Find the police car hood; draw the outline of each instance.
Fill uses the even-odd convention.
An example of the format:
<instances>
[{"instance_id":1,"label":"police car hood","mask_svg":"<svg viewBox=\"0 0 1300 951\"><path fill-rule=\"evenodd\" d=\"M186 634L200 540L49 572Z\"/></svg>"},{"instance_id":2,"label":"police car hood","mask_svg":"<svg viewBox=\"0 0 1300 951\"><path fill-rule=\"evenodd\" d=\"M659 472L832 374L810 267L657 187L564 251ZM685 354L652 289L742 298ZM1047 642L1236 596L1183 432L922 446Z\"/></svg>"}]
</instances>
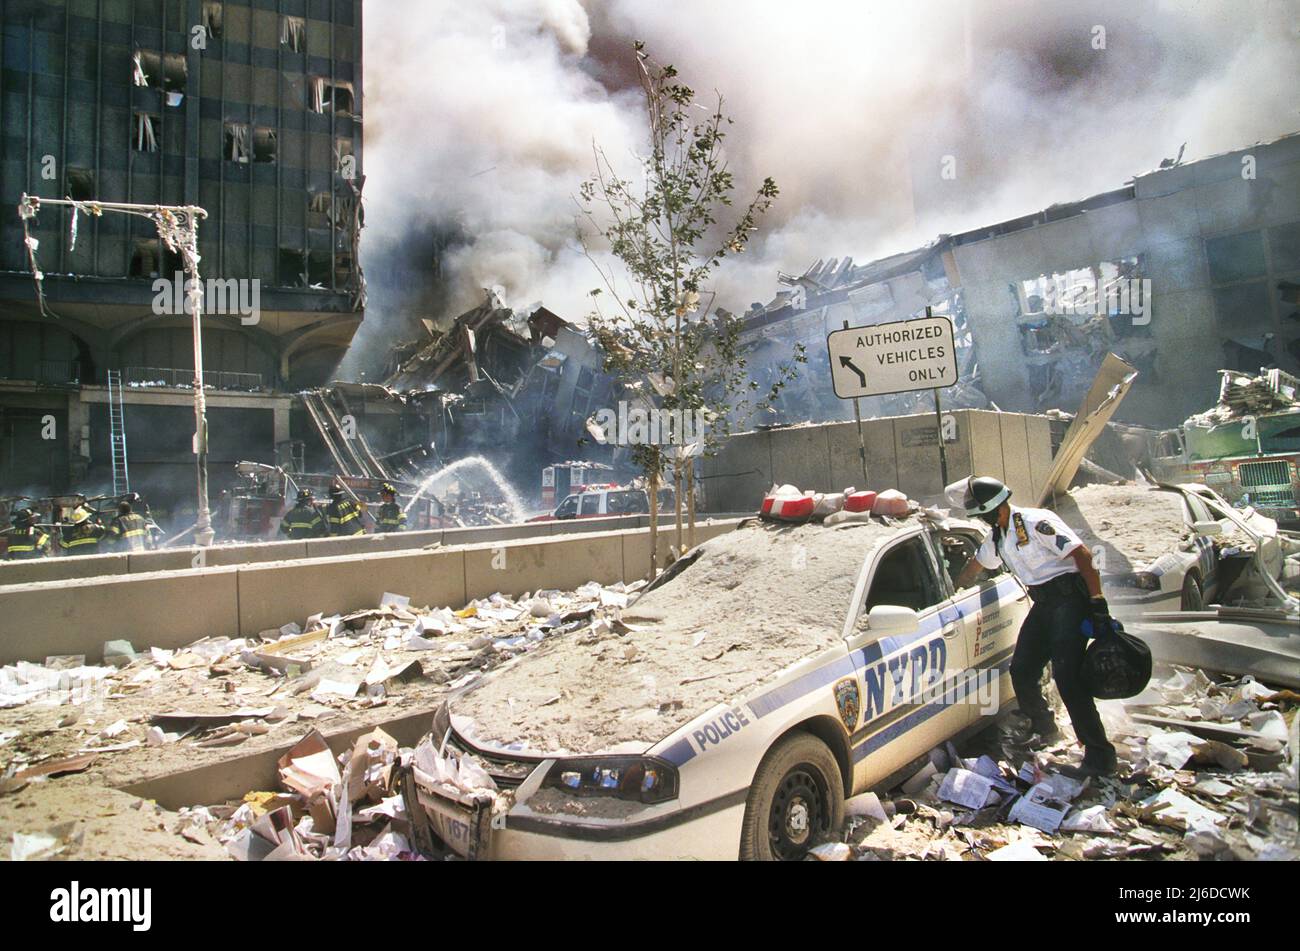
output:
<instances>
[{"instance_id":1,"label":"police car hood","mask_svg":"<svg viewBox=\"0 0 1300 951\"><path fill-rule=\"evenodd\" d=\"M719 703L739 700L799 660L839 645L857 577L869 551L898 532L900 527L874 520L865 524L781 526L751 521L696 548L622 613L623 625L596 624L543 642L537 649L495 670L451 704L456 730L476 746L548 754L640 753Z\"/></svg>"},{"instance_id":2,"label":"police car hood","mask_svg":"<svg viewBox=\"0 0 1300 951\"><path fill-rule=\"evenodd\" d=\"M1180 493L1141 486L1113 486L1094 484L1073 489L1056 503L1056 512L1094 553L1103 551L1103 574L1108 576L1146 570L1156 559L1175 551L1192 535L1185 521Z\"/></svg>"}]
</instances>

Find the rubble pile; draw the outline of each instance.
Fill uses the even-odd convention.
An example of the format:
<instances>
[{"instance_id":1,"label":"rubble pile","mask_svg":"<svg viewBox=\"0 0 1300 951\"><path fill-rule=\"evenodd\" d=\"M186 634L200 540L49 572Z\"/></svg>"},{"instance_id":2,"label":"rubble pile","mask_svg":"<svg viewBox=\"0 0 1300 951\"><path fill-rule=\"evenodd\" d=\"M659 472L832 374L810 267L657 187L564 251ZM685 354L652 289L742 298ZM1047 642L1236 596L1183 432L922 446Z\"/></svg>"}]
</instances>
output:
<instances>
[{"instance_id":1,"label":"rubble pile","mask_svg":"<svg viewBox=\"0 0 1300 951\"><path fill-rule=\"evenodd\" d=\"M49 657L44 665L23 662L0 668L0 755L4 756L2 792L13 791L32 779L85 771L105 755L145 754L134 769L147 772L191 766L194 753L249 743L283 744L294 724L355 721L372 708L431 704L447 692L469 684L484 672L535 648L547 638L594 622L610 624L641 584L604 586L591 582L573 591L536 591L515 600L497 593L459 608L413 608L405 597L385 593L380 606L333 617L316 616L267 631L255 639L205 638L178 650L149 649L139 652L123 641L106 644L104 665L86 665L83 657Z\"/></svg>"},{"instance_id":2,"label":"rubble pile","mask_svg":"<svg viewBox=\"0 0 1300 951\"><path fill-rule=\"evenodd\" d=\"M1188 418L1185 425L1208 428L1250 416L1293 411L1300 412L1300 390L1295 379L1277 370L1264 371L1254 376L1233 371L1220 371L1222 375L1219 399L1216 406L1205 412Z\"/></svg>"},{"instance_id":3,"label":"rubble pile","mask_svg":"<svg viewBox=\"0 0 1300 951\"><path fill-rule=\"evenodd\" d=\"M1175 668L1173 673L1130 700L1098 704L1121 761L1116 778L1076 780L1058 772L1075 745L1068 740L1035 753L1028 752L1029 722L1018 714L1008 717L998 731L984 731L984 746L963 757L951 743L932 751L925 766L884 799L868 792L846 803L846 825L839 840L819 846L813 854L822 860L1022 860L1120 858L1163 858L1193 860L1295 860L1300 857L1297 768L1300 693L1274 690L1249 678L1216 682L1203 672Z\"/></svg>"}]
</instances>

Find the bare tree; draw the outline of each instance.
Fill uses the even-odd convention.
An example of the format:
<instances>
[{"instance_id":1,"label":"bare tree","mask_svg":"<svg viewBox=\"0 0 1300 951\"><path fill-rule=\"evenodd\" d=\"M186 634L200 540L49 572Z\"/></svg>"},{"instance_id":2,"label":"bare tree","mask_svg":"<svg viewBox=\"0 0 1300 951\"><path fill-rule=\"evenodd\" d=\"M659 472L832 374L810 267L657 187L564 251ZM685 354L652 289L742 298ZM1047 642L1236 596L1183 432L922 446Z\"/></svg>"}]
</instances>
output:
<instances>
[{"instance_id":1,"label":"bare tree","mask_svg":"<svg viewBox=\"0 0 1300 951\"><path fill-rule=\"evenodd\" d=\"M765 398L749 378L739 345L740 321L720 310L709 320L714 296L707 284L726 256L743 252L758 223L779 193L775 182L767 177L729 227L718 220L732 202L735 183L722 148L729 119L720 93L712 109L697 104L693 89L678 81L676 68L654 62L639 41L635 49L646 109L650 151L641 161L642 181L624 179L599 145L594 145L595 174L581 185L578 203L589 230L585 237L602 236L619 265L605 266L583 245L604 286L591 291L594 309L587 322L606 357L606 367L670 419L705 419L707 434L695 437L701 450L713 451L736 407L758 395L760 406L775 396L794 371L787 365ZM658 570L658 492L667 462L674 472L676 523L675 555L682 553L682 496L689 495L690 530L694 535L693 458L678 445L666 453L663 443L650 441L632 446L633 457L646 473L651 514L652 577ZM606 313L600 302L604 291L613 302ZM708 118L695 121L703 108ZM801 347L795 362L805 360Z\"/></svg>"}]
</instances>

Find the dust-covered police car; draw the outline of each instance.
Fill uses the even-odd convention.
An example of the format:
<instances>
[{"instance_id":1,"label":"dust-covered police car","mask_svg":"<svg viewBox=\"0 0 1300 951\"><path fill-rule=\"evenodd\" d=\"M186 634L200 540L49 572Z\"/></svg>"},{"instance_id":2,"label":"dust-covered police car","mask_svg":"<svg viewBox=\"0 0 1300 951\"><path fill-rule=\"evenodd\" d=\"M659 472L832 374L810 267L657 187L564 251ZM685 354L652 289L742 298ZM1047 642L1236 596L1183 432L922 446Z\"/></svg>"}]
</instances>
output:
<instances>
[{"instance_id":1,"label":"dust-covered police car","mask_svg":"<svg viewBox=\"0 0 1300 951\"><path fill-rule=\"evenodd\" d=\"M956 592L952 581L976 549L984 531L973 523L921 515L899 520L792 526L749 522L688 552L622 613L622 623L603 622L554 638L487 675L443 710L417 752L404 786L417 842L434 838L463 855L486 858L695 858L796 859L842 824L845 798L887 781L945 739L976 729L1013 700L1008 668L1029 598L1011 574L987 572L976 587Z\"/></svg>"}]
</instances>

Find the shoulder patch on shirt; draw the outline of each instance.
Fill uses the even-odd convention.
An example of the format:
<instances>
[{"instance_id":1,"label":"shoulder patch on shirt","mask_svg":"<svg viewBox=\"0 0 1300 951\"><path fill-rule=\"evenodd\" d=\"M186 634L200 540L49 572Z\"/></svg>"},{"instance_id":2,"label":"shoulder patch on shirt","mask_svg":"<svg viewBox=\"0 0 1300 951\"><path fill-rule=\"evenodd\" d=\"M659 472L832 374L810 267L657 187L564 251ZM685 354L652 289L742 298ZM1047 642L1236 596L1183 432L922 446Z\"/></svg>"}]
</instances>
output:
<instances>
[{"instance_id":1,"label":"shoulder patch on shirt","mask_svg":"<svg viewBox=\"0 0 1300 951\"><path fill-rule=\"evenodd\" d=\"M1022 547L1028 544L1029 538L1023 516L1018 512L1013 514L1013 520L1017 543L1017 547Z\"/></svg>"},{"instance_id":2,"label":"shoulder patch on shirt","mask_svg":"<svg viewBox=\"0 0 1300 951\"><path fill-rule=\"evenodd\" d=\"M1055 530L1050 523L1045 520L1037 523L1036 530L1045 535L1050 536L1055 535Z\"/></svg>"}]
</instances>

